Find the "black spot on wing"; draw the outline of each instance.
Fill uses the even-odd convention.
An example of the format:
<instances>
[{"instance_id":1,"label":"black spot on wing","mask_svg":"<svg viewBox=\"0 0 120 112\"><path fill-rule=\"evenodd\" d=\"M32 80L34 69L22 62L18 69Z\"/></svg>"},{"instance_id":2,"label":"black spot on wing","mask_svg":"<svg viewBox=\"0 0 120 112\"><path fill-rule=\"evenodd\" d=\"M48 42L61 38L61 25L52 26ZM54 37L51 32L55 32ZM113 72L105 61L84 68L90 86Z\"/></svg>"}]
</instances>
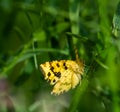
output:
<instances>
[{"instance_id":1,"label":"black spot on wing","mask_svg":"<svg viewBox=\"0 0 120 112\"><path fill-rule=\"evenodd\" d=\"M54 72L54 75L59 78L61 77L61 73L59 72Z\"/></svg>"},{"instance_id":2,"label":"black spot on wing","mask_svg":"<svg viewBox=\"0 0 120 112\"><path fill-rule=\"evenodd\" d=\"M47 75L49 78L51 75L51 73L49 71Z\"/></svg>"},{"instance_id":3,"label":"black spot on wing","mask_svg":"<svg viewBox=\"0 0 120 112\"><path fill-rule=\"evenodd\" d=\"M60 67L59 63L57 63L56 66L59 67Z\"/></svg>"},{"instance_id":4,"label":"black spot on wing","mask_svg":"<svg viewBox=\"0 0 120 112\"><path fill-rule=\"evenodd\" d=\"M54 72L53 69L54 71L54 67L53 66L49 69L53 72Z\"/></svg>"},{"instance_id":5,"label":"black spot on wing","mask_svg":"<svg viewBox=\"0 0 120 112\"><path fill-rule=\"evenodd\" d=\"M54 83L57 81L54 79L53 82Z\"/></svg>"},{"instance_id":6,"label":"black spot on wing","mask_svg":"<svg viewBox=\"0 0 120 112\"><path fill-rule=\"evenodd\" d=\"M64 61L63 65L66 71L68 68L69 67L67 67L65 62Z\"/></svg>"}]
</instances>

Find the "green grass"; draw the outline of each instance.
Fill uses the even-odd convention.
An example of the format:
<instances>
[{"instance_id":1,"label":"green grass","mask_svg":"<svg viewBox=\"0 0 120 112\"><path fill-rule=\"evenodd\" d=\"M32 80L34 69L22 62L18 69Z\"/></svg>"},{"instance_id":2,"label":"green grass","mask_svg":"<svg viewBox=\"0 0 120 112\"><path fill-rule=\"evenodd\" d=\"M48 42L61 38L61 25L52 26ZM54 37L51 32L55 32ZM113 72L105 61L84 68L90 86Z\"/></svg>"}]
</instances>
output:
<instances>
[{"instance_id":1,"label":"green grass","mask_svg":"<svg viewBox=\"0 0 120 112\"><path fill-rule=\"evenodd\" d=\"M120 37L119 33L120 29L120 12L119 10L120 6L118 0L73 0L19 0L15 1L7 0L1 0L0 3L0 71L0 112L97 112L120 112L120 87L119 89L120 83L119 79L120 67ZM74 89L67 92L59 96L55 96L50 94L52 87L44 79L43 75L40 70L39 65L44 62L49 61L65 59L75 59L74 48L77 48L79 55L80 59L84 60L85 66L85 70L83 78L80 85L79 85Z\"/></svg>"}]
</instances>

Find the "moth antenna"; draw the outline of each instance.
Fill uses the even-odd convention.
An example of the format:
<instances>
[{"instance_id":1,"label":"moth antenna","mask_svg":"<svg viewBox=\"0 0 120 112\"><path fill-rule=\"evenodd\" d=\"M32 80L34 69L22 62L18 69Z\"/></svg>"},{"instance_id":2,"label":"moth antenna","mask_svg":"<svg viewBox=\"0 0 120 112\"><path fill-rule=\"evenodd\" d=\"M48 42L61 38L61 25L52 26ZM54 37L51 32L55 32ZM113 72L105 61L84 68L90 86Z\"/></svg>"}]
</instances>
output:
<instances>
[{"instance_id":1,"label":"moth antenna","mask_svg":"<svg viewBox=\"0 0 120 112\"><path fill-rule=\"evenodd\" d=\"M79 65L84 67L85 65L83 61L83 60L80 59L78 53L78 51L76 47L74 47L75 51L76 61Z\"/></svg>"},{"instance_id":2,"label":"moth antenna","mask_svg":"<svg viewBox=\"0 0 120 112\"><path fill-rule=\"evenodd\" d=\"M75 53L76 61L80 60L79 59L78 51L76 47L73 49L75 49Z\"/></svg>"}]
</instances>

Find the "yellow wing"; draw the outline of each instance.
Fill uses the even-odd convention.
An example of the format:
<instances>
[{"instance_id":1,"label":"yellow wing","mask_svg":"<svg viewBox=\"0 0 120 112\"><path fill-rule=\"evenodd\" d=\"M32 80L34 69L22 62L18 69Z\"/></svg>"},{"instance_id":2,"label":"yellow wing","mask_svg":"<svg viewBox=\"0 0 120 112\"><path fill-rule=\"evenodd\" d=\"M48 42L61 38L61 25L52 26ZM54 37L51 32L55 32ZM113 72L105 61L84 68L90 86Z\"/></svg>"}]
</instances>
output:
<instances>
[{"instance_id":1,"label":"yellow wing","mask_svg":"<svg viewBox=\"0 0 120 112\"><path fill-rule=\"evenodd\" d=\"M80 77L77 76L73 71L67 70L66 71L65 70L63 74L62 72L62 76L61 79L58 80L56 84L55 84L53 89L51 93L52 94L58 94L58 95L64 92L66 92L70 89L75 87L79 82L80 81Z\"/></svg>"},{"instance_id":2,"label":"yellow wing","mask_svg":"<svg viewBox=\"0 0 120 112\"><path fill-rule=\"evenodd\" d=\"M52 94L56 94L60 95L58 94L68 91L70 89L75 87L81 80L81 75L83 72L84 68L82 62L80 66L79 65L76 61L68 60L59 60L61 61L57 61L47 62L45 63L40 65L41 68L44 74L45 78L45 79L49 81L50 85L54 85L53 89L51 93Z\"/></svg>"}]
</instances>

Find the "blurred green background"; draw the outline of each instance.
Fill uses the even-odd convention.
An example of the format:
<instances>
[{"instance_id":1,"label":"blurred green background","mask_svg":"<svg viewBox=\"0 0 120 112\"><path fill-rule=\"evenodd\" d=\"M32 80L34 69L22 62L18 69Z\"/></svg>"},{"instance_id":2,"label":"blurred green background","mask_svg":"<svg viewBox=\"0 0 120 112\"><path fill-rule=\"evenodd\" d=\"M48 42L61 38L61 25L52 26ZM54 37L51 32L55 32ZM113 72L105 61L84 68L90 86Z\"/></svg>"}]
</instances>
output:
<instances>
[{"instance_id":1,"label":"blurred green background","mask_svg":"<svg viewBox=\"0 0 120 112\"><path fill-rule=\"evenodd\" d=\"M120 5L119 0L15 0L0 0L0 112L120 112L120 83L119 79L120 69L120 34ZM80 59L84 60L85 66L85 71L83 79L80 86L79 85L74 89L62 94L63 95L55 96L50 94L52 87L45 81L42 73L40 70L39 65L44 62L49 61L65 59L75 59L74 51L74 47L76 47L78 51Z\"/></svg>"}]
</instances>

